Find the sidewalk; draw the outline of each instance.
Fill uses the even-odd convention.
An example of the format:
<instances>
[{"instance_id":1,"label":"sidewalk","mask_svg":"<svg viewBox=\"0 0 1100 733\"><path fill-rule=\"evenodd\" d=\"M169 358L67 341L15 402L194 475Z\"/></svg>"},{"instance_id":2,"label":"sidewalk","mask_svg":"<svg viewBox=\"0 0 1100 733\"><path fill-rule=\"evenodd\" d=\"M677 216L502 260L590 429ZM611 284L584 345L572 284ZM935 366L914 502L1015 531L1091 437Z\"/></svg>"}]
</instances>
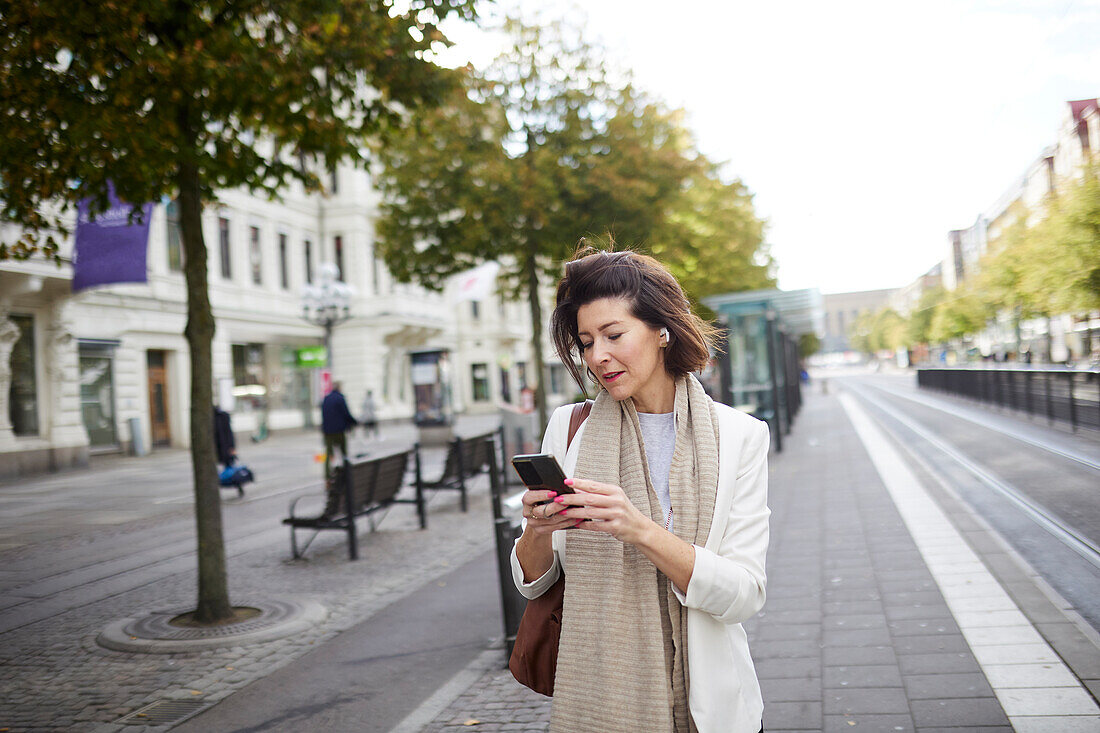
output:
<instances>
[{"instance_id":1,"label":"sidewalk","mask_svg":"<svg viewBox=\"0 0 1100 733\"><path fill-rule=\"evenodd\" d=\"M746 624L765 700L764 724L767 731L1010 731L1100 731L1100 710L1077 676L1095 686L1100 673L1100 652L1017 568L1015 577L1004 548L975 531L977 523L959 506L948 507L954 529L889 441L851 396L811 394L783 448L771 458L772 541L768 559L768 600L763 612ZM432 701L408 721L428 719L424 732L548 730L550 701L514 683L498 651L495 666L451 701ZM1036 618L1048 637L1052 627L1072 638L1054 652L1032 623ZM987 564L993 556L1000 580L993 577L965 543L964 534ZM1058 656L1073 656L1074 676Z\"/></svg>"}]
</instances>

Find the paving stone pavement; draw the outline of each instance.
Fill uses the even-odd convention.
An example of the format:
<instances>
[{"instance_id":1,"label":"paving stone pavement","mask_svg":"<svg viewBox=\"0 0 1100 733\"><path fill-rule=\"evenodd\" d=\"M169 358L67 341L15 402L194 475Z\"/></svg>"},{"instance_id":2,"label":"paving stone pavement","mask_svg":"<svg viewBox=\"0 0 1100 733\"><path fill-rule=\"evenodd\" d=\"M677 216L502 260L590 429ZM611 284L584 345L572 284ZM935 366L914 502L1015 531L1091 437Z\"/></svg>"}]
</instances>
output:
<instances>
[{"instance_id":1,"label":"paving stone pavement","mask_svg":"<svg viewBox=\"0 0 1100 733\"><path fill-rule=\"evenodd\" d=\"M854 429L835 396L813 395L806 403L791 434L784 437L784 452L770 458L771 543L768 558L768 600L762 612L745 624L765 701L764 725L767 731L1012 731L1012 727ZM505 668L488 671L422 730L426 733L454 733L461 730L548 731L551 701L518 685Z\"/></svg>"},{"instance_id":2,"label":"paving stone pavement","mask_svg":"<svg viewBox=\"0 0 1100 733\"><path fill-rule=\"evenodd\" d=\"M388 513L377 532L368 535L364 526L360 539L361 561L348 563L344 536L337 532L323 533L312 546L306 560L291 560L285 540L229 558L228 565L231 598L236 605L247 604L248 598L291 595L318 600L329 609L329 617L316 627L293 637L260 644L187 654L130 654L99 648L94 639L106 623L150 609L193 607L196 580L194 572L177 574L146 586L0 635L0 687L5 691L0 706L0 729L15 731L161 731L169 727L121 725L115 721L138 708L160 700L197 700L212 704L296 658L400 598L492 547L492 517L488 495L488 479L483 476L473 481L468 513L459 511L457 493L430 494L428 531L420 531L413 507L396 507ZM125 527L109 528L125 541Z\"/></svg>"}]
</instances>

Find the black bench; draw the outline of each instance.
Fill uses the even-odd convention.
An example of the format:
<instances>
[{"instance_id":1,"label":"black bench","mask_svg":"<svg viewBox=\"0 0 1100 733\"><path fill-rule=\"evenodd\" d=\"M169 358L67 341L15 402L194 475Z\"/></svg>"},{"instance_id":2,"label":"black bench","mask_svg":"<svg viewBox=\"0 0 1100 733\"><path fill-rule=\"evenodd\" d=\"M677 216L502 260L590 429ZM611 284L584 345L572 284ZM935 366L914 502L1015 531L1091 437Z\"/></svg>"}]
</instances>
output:
<instances>
[{"instance_id":1,"label":"black bench","mask_svg":"<svg viewBox=\"0 0 1100 733\"><path fill-rule=\"evenodd\" d=\"M422 476L419 453L417 457L417 480L418 490L458 490L461 495L461 510L467 512L467 480L485 472L495 472L497 468L494 436L493 432L466 438L456 437L449 443L443 471L439 478L433 481L425 481Z\"/></svg>"},{"instance_id":2,"label":"black bench","mask_svg":"<svg viewBox=\"0 0 1100 733\"><path fill-rule=\"evenodd\" d=\"M295 507L301 496L290 504L289 517L282 521L291 527L291 547L294 559L300 558L321 530L335 529L346 530L350 560L358 559L356 517L367 515L373 532L376 527L372 514L386 509L396 503L416 503L421 528L426 528L426 516L422 492L418 485L414 498L398 499L397 495L405 484L405 477L410 456L416 454L419 467L419 450L415 447L403 452L371 459L352 461L346 458L342 464L337 465L326 491L326 506L321 514L313 517L294 516ZM296 533L298 529L311 529L315 532L300 550L297 545Z\"/></svg>"}]
</instances>

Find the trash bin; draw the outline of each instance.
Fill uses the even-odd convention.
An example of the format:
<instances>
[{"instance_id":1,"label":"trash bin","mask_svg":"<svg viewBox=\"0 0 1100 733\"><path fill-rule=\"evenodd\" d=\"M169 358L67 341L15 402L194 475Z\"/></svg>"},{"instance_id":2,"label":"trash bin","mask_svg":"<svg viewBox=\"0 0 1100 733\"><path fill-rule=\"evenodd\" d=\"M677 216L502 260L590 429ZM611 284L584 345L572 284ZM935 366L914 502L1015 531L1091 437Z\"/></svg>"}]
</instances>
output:
<instances>
[{"instance_id":1,"label":"trash bin","mask_svg":"<svg viewBox=\"0 0 1100 733\"><path fill-rule=\"evenodd\" d=\"M128 421L131 443L131 454L135 456L145 456L147 452L144 442L144 435L141 427L140 418L136 417L130 417Z\"/></svg>"}]
</instances>

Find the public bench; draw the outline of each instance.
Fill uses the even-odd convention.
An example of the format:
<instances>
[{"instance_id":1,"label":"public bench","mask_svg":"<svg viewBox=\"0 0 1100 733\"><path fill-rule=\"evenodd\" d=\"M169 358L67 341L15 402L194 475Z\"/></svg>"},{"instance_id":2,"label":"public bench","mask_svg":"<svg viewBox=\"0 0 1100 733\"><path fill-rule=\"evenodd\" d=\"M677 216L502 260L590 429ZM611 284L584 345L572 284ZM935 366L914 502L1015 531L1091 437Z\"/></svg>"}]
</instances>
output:
<instances>
[{"instance_id":1,"label":"public bench","mask_svg":"<svg viewBox=\"0 0 1100 733\"><path fill-rule=\"evenodd\" d=\"M438 479L431 481L424 480L421 473L421 463L418 455L417 466L417 484L420 490L456 490L460 492L460 502L462 511L467 512L467 480L485 472L495 472L497 468L494 432L465 438L457 437L449 442L443 471Z\"/></svg>"},{"instance_id":2,"label":"public bench","mask_svg":"<svg viewBox=\"0 0 1100 733\"><path fill-rule=\"evenodd\" d=\"M294 512L300 496L290 503L289 517L282 521L291 528L291 547L294 559L300 558L321 531L332 529L346 531L350 560L358 559L356 517L368 516L372 532L376 526L373 516L375 512L383 511L398 503L416 503L421 529L426 527L426 516L423 495L419 485L419 449L415 447L400 453L364 460L345 460L334 469L332 481L327 484L325 509L317 516L296 516ZM417 467L416 497L401 499L396 497L404 485L409 458L415 455ZM296 538L297 530L313 530L313 534L300 550Z\"/></svg>"}]
</instances>

